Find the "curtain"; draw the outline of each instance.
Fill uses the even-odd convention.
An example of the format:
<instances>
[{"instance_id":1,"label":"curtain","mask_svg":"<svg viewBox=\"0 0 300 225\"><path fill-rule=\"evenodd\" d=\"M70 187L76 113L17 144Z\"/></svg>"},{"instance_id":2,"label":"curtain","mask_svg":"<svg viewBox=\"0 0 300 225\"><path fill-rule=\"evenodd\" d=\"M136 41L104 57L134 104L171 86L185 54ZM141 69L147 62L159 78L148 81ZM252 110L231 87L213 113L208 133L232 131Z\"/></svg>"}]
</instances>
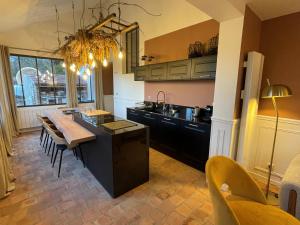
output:
<instances>
[{"instance_id":1,"label":"curtain","mask_svg":"<svg viewBox=\"0 0 300 225\"><path fill-rule=\"evenodd\" d=\"M104 102L103 85L103 75L101 63L97 63L98 66L95 69L95 103L96 109L105 109Z\"/></svg>"},{"instance_id":2,"label":"curtain","mask_svg":"<svg viewBox=\"0 0 300 225\"><path fill-rule=\"evenodd\" d=\"M17 113L17 109L14 94L13 83L11 75L9 59L9 53L8 48L4 46L0 46L0 105L2 109L3 125L5 132L3 132L3 138L8 148L7 147L8 154L12 154L11 150L12 142L13 137L18 135L19 131Z\"/></svg>"},{"instance_id":3,"label":"curtain","mask_svg":"<svg viewBox=\"0 0 300 225\"><path fill-rule=\"evenodd\" d=\"M0 199L5 197L10 194L9 193L15 189L14 179L15 181L15 179L11 168L9 163L7 151L8 153L10 148L12 147L8 146L6 141L5 140L5 134L4 136L5 130L3 114L3 109L0 105Z\"/></svg>"},{"instance_id":4,"label":"curtain","mask_svg":"<svg viewBox=\"0 0 300 225\"><path fill-rule=\"evenodd\" d=\"M77 77L75 73L74 73L70 70L69 65L66 65L66 79L67 101L68 107L72 108L76 108L78 105L77 91L76 82Z\"/></svg>"}]
</instances>

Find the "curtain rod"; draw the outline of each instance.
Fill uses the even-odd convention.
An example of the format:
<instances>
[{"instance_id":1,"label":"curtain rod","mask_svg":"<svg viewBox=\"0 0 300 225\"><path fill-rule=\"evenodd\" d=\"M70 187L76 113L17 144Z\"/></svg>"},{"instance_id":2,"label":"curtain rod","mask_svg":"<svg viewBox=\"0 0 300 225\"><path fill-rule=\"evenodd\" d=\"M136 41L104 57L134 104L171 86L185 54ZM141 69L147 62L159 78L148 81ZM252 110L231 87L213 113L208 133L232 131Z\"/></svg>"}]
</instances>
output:
<instances>
[{"instance_id":1,"label":"curtain rod","mask_svg":"<svg viewBox=\"0 0 300 225\"><path fill-rule=\"evenodd\" d=\"M30 51L38 52L49 53L54 54L54 50L53 52L44 50L29 49L25 48L14 47L10 47L8 46L9 49L21 50Z\"/></svg>"}]
</instances>

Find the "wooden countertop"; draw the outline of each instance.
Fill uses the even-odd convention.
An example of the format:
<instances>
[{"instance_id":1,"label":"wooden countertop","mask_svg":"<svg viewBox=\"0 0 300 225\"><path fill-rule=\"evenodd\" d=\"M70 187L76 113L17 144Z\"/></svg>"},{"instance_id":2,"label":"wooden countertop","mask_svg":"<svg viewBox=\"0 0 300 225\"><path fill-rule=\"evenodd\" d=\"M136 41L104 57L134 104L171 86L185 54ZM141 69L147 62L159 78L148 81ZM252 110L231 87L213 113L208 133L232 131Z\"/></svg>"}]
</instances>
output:
<instances>
[{"instance_id":1,"label":"wooden countertop","mask_svg":"<svg viewBox=\"0 0 300 225\"><path fill-rule=\"evenodd\" d=\"M74 145L88 141L93 140L96 138L95 134L94 134L74 121L73 122L72 115L66 115L62 113L62 110L50 110L45 113L45 114L55 125L60 132L62 132L66 140L70 145Z\"/></svg>"}]
</instances>

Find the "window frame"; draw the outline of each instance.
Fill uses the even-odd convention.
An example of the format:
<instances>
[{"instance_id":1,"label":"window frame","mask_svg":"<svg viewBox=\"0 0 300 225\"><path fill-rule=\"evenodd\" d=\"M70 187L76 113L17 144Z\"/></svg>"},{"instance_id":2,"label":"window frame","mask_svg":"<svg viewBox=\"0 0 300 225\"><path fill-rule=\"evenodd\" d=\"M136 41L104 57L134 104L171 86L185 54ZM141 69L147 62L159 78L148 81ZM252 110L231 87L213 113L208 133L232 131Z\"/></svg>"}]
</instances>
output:
<instances>
[{"instance_id":1,"label":"window frame","mask_svg":"<svg viewBox=\"0 0 300 225\"><path fill-rule=\"evenodd\" d=\"M16 105L17 108L22 108L35 107L46 106L65 105L68 103L57 103L56 94L56 89L54 83L54 79L55 74L53 72L53 61L56 60L61 61L63 62L64 60L60 58L50 57L36 56L20 54L16 54L12 53L14 54L10 54L10 56L14 56L18 58L18 66L20 73L21 77L20 75L22 89L23 101L23 105L20 106ZM51 71L53 75L52 79L53 85L54 97L55 103L53 104L41 104L41 93L39 89L39 100L40 104L30 105L26 105L25 97L24 92L23 75L21 69L21 64L20 57L23 57L34 58L35 64L35 68L37 71L37 78L39 88L40 86L40 79L38 75L38 58L41 59L46 59L50 60L51 64ZM67 93L66 82L65 84L65 90ZM66 77L66 73L65 71L65 75ZM12 72L11 75L12 76L13 76ZM67 98L67 94L66 92L66 96Z\"/></svg>"},{"instance_id":2,"label":"window frame","mask_svg":"<svg viewBox=\"0 0 300 225\"><path fill-rule=\"evenodd\" d=\"M139 27L136 28L131 30L127 32L126 32L125 36L126 50L126 73L132 73L134 72L134 68L139 66L139 33ZM131 56L133 55L132 52L134 51L132 51L134 44L133 46L133 41L132 34L135 30L136 32L136 41L135 45L136 49L136 64L137 65L133 66L132 61L133 57ZM131 34L131 38L130 43L131 41L131 46L130 53L131 51L130 57L131 61L130 70L129 72L128 61L128 40L128 35Z\"/></svg>"}]
</instances>

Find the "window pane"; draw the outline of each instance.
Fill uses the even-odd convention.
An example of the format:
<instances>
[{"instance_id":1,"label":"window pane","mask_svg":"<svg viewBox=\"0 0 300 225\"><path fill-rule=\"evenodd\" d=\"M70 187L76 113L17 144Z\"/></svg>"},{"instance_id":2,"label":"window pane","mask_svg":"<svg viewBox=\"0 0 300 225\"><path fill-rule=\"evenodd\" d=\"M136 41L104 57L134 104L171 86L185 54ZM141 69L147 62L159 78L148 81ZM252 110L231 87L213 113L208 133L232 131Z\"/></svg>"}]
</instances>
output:
<instances>
[{"instance_id":1,"label":"window pane","mask_svg":"<svg viewBox=\"0 0 300 225\"><path fill-rule=\"evenodd\" d=\"M77 87L78 101L81 102L91 102L92 100L92 93L91 80L91 76L87 76L89 77L85 80L82 76L78 76L77 83Z\"/></svg>"},{"instance_id":2,"label":"window pane","mask_svg":"<svg viewBox=\"0 0 300 225\"><path fill-rule=\"evenodd\" d=\"M21 73L23 85L23 89L25 100L25 105L39 105L40 103L39 88L39 83L37 75L36 63L36 59L32 57L27 57L19 56L20 59Z\"/></svg>"},{"instance_id":3,"label":"window pane","mask_svg":"<svg viewBox=\"0 0 300 225\"><path fill-rule=\"evenodd\" d=\"M53 83L54 79L52 71L51 59L39 58L38 57L37 62L38 67L40 82L40 90L41 100L41 104L49 105L50 104L55 104L55 94L54 96L55 89Z\"/></svg>"},{"instance_id":4,"label":"window pane","mask_svg":"<svg viewBox=\"0 0 300 225\"><path fill-rule=\"evenodd\" d=\"M66 102L66 81L65 70L62 66L62 60L52 60L53 66L54 82L56 94L55 92L56 102L56 104L65 104Z\"/></svg>"},{"instance_id":5,"label":"window pane","mask_svg":"<svg viewBox=\"0 0 300 225\"><path fill-rule=\"evenodd\" d=\"M10 56L10 60L11 70L13 80L14 94L15 92L16 105L19 106L24 106L23 92L21 78L19 65L18 56Z\"/></svg>"},{"instance_id":6,"label":"window pane","mask_svg":"<svg viewBox=\"0 0 300 225\"><path fill-rule=\"evenodd\" d=\"M131 41L132 37L131 32L128 32L126 35L126 61L127 61L126 63L127 73L131 73L132 72L131 67L131 55L132 47L131 43L132 43Z\"/></svg>"}]
</instances>

